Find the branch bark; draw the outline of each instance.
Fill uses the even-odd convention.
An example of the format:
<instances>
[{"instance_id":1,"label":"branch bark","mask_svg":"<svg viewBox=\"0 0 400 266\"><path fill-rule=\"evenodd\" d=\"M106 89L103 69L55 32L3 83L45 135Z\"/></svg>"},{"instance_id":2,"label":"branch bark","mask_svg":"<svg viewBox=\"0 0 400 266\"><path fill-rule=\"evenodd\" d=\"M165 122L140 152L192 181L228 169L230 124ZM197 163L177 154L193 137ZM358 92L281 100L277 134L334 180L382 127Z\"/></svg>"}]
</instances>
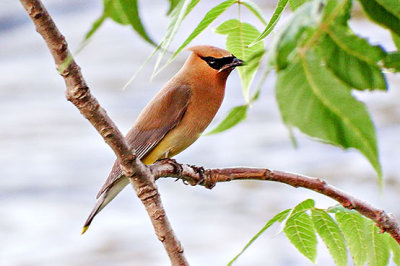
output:
<instances>
[{"instance_id":1,"label":"branch bark","mask_svg":"<svg viewBox=\"0 0 400 266\"><path fill-rule=\"evenodd\" d=\"M125 176L129 178L132 185L137 195L145 206L159 240L163 243L165 249L170 259L172 265L189 265L184 255L182 246L174 233L164 210L158 190L154 182L154 177L147 167L138 159L127 143L122 134L90 91L81 73L80 68L73 59L68 49L68 45L64 37L59 31L51 17L43 5L40 0L21 0L21 2L34 24L38 33L42 36L48 47L55 61L57 68L64 79L66 86L66 98L76 106L84 117L92 124L104 139L107 144L111 147L119 160L120 164ZM68 62L66 66L62 65Z\"/></svg>"},{"instance_id":2,"label":"branch bark","mask_svg":"<svg viewBox=\"0 0 400 266\"><path fill-rule=\"evenodd\" d=\"M178 178L192 185L201 185L211 189L219 182L226 182L236 180L257 180L278 182L287 184L296 188L301 187L320 193L333 199L340 203L344 208L356 210L361 214L373 220L382 232L388 232L400 245L400 228L398 223L393 214L387 213L383 210L377 209L366 202L356 198L327 183L323 180L319 178L315 178L279 171L266 169L252 168L234 168L210 169L178 163L172 159L165 159L155 163L149 167L155 178L170 177Z\"/></svg>"}]
</instances>

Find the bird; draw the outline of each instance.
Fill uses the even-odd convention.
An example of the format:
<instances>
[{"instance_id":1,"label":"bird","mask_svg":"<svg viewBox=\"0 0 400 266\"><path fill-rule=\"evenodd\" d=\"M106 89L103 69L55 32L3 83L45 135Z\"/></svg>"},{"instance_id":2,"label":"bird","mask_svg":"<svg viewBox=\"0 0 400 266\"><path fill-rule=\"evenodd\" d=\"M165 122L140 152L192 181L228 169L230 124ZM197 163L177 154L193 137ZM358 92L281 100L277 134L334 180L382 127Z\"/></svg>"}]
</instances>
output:
<instances>
[{"instance_id":1,"label":"bird","mask_svg":"<svg viewBox=\"0 0 400 266\"><path fill-rule=\"evenodd\" d=\"M199 138L202 133L210 123L220 107L224 97L227 78L233 69L244 64L243 60L237 58L227 50L208 45L198 45L185 49L192 52L182 67L153 98L140 113L133 125L126 135L126 139L131 148L135 151L137 157L146 165L152 164L158 160L172 157L184 150ZM117 158L107 179L96 196L97 201L83 227L82 234L86 232L95 216L130 182L123 174Z\"/></svg>"}]
</instances>

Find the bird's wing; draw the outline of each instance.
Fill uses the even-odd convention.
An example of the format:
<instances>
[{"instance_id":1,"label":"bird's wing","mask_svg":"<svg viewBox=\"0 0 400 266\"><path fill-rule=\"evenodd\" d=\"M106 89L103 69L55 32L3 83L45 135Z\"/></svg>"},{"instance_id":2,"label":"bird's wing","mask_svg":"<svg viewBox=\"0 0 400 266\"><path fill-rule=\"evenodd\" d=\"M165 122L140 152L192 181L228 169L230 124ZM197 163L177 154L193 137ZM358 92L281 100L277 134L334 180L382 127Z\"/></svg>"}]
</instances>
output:
<instances>
[{"instance_id":1,"label":"bird's wing","mask_svg":"<svg viewBox=\"0 0 400 266\"><path fill-rule=\"evenodd\" d=\"M149 103L143 110L137 119L135 123L127 135L126 138L131 147L135 150L138 158L142 158L147 154L163 139L166 134L180 123L190 101L191 92L190 87L186 85L163 88ZM123 175L119 165L119 161L116 160L108 177L98 193L96 198L99 198L101 194L105 191L119 178Z\"/></svg>"}]
</instances>

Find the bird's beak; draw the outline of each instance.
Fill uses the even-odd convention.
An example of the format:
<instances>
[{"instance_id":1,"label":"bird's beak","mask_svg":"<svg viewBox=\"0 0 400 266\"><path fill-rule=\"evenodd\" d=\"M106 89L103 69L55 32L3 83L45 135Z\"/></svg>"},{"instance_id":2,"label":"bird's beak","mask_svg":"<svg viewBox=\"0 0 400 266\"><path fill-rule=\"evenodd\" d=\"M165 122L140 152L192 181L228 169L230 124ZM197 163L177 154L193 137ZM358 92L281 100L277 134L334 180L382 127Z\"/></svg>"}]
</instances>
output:
<instances>
[{"instance_id":1,"label":"bird's beak","mask_svg":"<svg viewBox=\"0 0 400 266\"><path fill-rule=\"evenodd\" d=\"M220 69L219 68L219 72L224 71L226 69L230 68L234 68L238 66L242 66L244 63L244 61L239 59L235 57L231 63L224 66Z\"/></svg>"},{"instance_id":2,"label":"bird's beak","mask_svg":"<svg viewBox=\"0 0 400 266\"><path fill-rule=\"evenodd\" d=\"M240 59L236 58L235 57L233 61L230 65L237 67L235 66L242 66L244 63L244 61Z\"/></svg>"}]
</instances>

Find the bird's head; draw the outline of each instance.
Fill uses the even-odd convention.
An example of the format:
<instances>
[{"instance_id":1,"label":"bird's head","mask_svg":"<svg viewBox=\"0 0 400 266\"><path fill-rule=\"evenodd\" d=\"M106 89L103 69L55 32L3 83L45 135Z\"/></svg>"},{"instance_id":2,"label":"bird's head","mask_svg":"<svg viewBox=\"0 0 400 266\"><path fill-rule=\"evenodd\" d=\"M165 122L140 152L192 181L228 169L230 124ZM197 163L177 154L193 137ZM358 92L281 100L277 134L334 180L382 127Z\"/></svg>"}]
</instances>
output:
<instances>
[{"instance_id":1,"label":"bird's head","mask_svg":"<svg viewBox=\"0 0 400 266\"><path fill-rule=\"evenodd\" d=\"M244 62L233 55L229 52L223 49L212 46L204 45L194 46L186 49L193 52L191 60L194 65L199 69L202 69L207 72L216 74L222 77L222 76L226 78L233 69L238 66L242 66Z\"/></svg>"}]
</instances>

